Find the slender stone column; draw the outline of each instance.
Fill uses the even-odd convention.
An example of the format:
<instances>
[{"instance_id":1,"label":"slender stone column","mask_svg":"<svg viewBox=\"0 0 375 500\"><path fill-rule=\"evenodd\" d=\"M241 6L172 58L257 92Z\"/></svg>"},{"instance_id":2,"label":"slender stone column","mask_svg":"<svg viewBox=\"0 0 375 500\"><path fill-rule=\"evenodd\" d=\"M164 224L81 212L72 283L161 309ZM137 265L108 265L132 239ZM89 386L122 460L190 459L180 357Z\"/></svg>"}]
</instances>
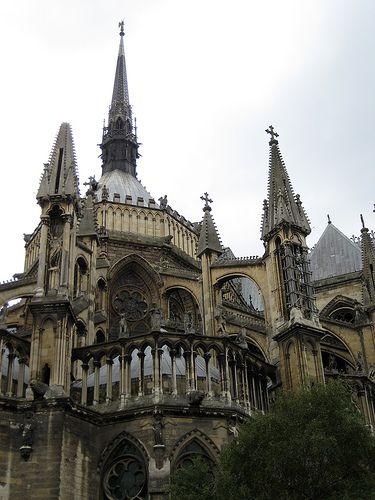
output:
<instances>
[{"instance_id":1,"label":"slender stone column","mask_svg":"<svg viewBox=\"0 0 375 500\"><path fill-rule=\"evenodd\" d=\"M18 375L17 392L17 397L21 399L24 395L24 385L25 365L25 359L23 358L19 358L19 371Z\"/></svg>"},{"instance_id":2,"label":"slender stone column","mask_svg":"<svg viewBox=\"0 0 375 500\"><path fill-rule=\"evenodd\" d=\"M15 355L14 353L9 353L8 356L8 360L7 381L7 385L6 392L7 396L11 397L13 394L13 366Z\"/></svg>"},{"instance_id":3,"label":"slender stone column","mask_svg":"<svg viewBox=\"0 0 375 500\"><path fill-rule=\"evenodd\" d=\"M152 350L153 362L153 371L154 375L153 384L153 391L156 396L160 393L160 383L159 376L160 372L159 367L159 354L158 349L157 347Z\"/></svg>"},{"instance_id":4,"label":"slender stone column","mask_svg":"<svg viewBox=\"0 0 375 500\"><path fill-rule=\"evenodd\" d=\"M99 394L100 374L100 370L101 364L99 360L95 360L93 364L94 364L94 392L93 403L94 405L99 404Z\"/></svg>"},{"instance_id":5,"label":"slender stone column","mask_svg":"<svg viewBox=\"0 0 375 500\"><path fill-rule=\"evenodd\" d=\"M68 256L69 258L70 242L70 233L72 217L69 213L62 216L62 218L64 223L63 232L62 256L61 263L60 281L59 283L61 291L66 291L68 286L69 266L69 261Z\"/></svg>"},{"instance_id":6,"label":"slender stone column","mask_svg":"<svg viewBox=\"0 0 375 500\"><path fill-rule=\"evenodd\" d=\"M253 392L254 404L255 409L257 409L259 408L258 401L255 379L255 372L253 372L252 377L252 388Z\"/></svg>"},{"instance_id":7,"label":"slender stone column","mask_svg":"<svg viewBox=\"0 0 375 500\"><path fill-rule=\"evenodd\" d=\"M127 398L131 396L131 366L132 356L129 354L124 356L125 364L125 377L124 381L125 391L125 398Z\"/></svg>"},{"instance_id":8,"label":"slender stone column","mask_svg":"<svg viewBox=\"0 0 375 500\"><path fill-rule=\"evenodd\" d=\"M264 413L265 408L264 403L263 389L262 382L262 375L259 375L258 380L259 394L260 404L260 408Z\"/></svg>"},{"instance_id":9,"label":"slender stone column","mask_svg":"<svg viewBox=\"0 0 375 500\"><path fill-rule=\"evenodd\" d=\"M211 397L213 396L212 390L211 377L210 371L211 365L210 361L211 357L211 354L207 352L204 355L205 362L206 368L206 391L208 396Z\"/></svg>"},{"instance_id":10,"label":"slender stone column","mask_svg":"<svg viewBox=\"0 0 375 500\"><path fill-rule=\"evenodd\" d=\"M177 384L176 365L176 350L174 349L170 349L171 364L171 368L172 372L171 375L172 391L172 395L177 395Z\"/></svg>"},{"instance_id":11,"label":"slender stone column","mask_svg":"<svg viewBox=\"0 0 375 500\"><path fill-rule=\"evenodd\" d=\"M221 397L225 397L226 393L226 383L225 364L225 354L222 353L218 355L219 368L220 372L220 377L221 393Z\"/></svg>"},{"instance_id":12,"label":"slender stone column","mask_svg":"<svg viewBox=\"0 0 375 500\"><path fill-rule=\"evenodd\" d=\"M231 375L231 392L232 398L236 401L237 405L239 401L238 398L237 376L236 364L235 360L231 360L228 362L229 364Z\"/></svg>"},{"instance_id":13,"label":"slender stone column","mask_svg":"<svg viewBox=\"0 0 375 500\"><path fill-rule=\"evenodd\" d=\"M246 360L245 359L243 372L244 378L244 390L245 404L248 410L252 409L251 408L250 398L249 389L248 370L248 368Z\"/></svg>"},{"instance_id":14,"label":"slender stone column","mask_svg":"<svg viewBox=\"0 0 375 500\"><path fill-rule=\"evenodd\" d=\"M2 337L0 340L0 395L2 395L2 366L4 347L4 342Z\"/></svg>"},{"instance_id":15,"label":"slender stone column","mask_svg":"<svg viewBox=\"0 0 375 500\"><path fill-rule=\"evenodd\" d=\"M197 390L197 376L196 363L196 359L197 353L193 350L192 349L190 359L190 363L191 369L190 367L191 379L191 390Z\"/></svg>"},{"instance_id":16,"label":"slender stone column","mask_svg":"<svg viewBox=\"0 0 375 500\"><path fill-rule=\"evenodd\" d=\"M191 351L185 351L183 354L185 361L185 368L186 388L186 392L187 394L190 393L191 389L191 375L190 371L191 365L190 363Z\"/></svg>"},{"instance_id":17,"label":"slender stone column","mask_svg":"<svg viewBox=\"0 0 375 500\"><path fill-rule=\"evenodd\" d=\"M107 358L106 362L107 366L107 372L106 391L106 403L108 403L112 401L112 375L113 361L111 358Z\"/></svg>"},{"instance_id":18,"label":"slender stone column","mask_svg":"<svg viewBox=\"0 0 375 500\"><path fill-rule=\"evenodd\" d=\"M138 380L139 384L138 391L138 396L143 396L144 394L144 365L145 353L143 352L139 352L137 353L139 360L139 375Z\"/></svg>"},{"instance_id":19,"label":"slender stone column","mask_svg":"<svg viewBox=\"0 0 375 500\"><path fill-rule=\"evenodd\" d=\"M40 240L39 247L39 255L38 270L37 279L36 296L39 297L43 296L45 292L45 280L46 260L47 246L48 232L49 216L42 216L41 219Z\"/></svg>"},{"instance_id":20,"label":"slender stone column","mask_svg":"<svg viewBox=\"0 0 375 500\"><path fill-rule=\"evenodd\" d=\"M82 363L82 385L81 400L81 404L83 405L87 405L87 387L88 373L89 365L86 363Z\"/></svg>"}]
</instances>

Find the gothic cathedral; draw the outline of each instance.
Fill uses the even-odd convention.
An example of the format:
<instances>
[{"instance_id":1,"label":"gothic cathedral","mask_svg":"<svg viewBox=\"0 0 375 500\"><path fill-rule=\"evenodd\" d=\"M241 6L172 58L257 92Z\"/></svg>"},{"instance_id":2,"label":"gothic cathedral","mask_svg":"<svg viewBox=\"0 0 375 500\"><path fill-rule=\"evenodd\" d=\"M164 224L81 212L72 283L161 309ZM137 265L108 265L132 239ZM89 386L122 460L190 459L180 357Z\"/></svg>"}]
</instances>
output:
<instances>
[{"instance_id":1,"label":"gothic cathedral","mask_svg":"<svg viewBox=\"0 0 375 500\"><path fill-rule=\"evenodd\" d=\"M269 185L263 208L261 236L265 250L261 257L239 258L222 244L213 218L209 193L202 194L202 221L192 223L169 205L166 196L156 201L137 178L138 140L129 99L124 47L124 28L120 22L120 42L111 104L101 143L102 178L89 178L83 198L80 194L71 125L62 122L49 159L44 168L37 195L41 218L32 234L25 235L25 270L0 287L0 499L167 499L170 473L199 456L214 468L221 448L236 437L239 423L257 413L266 413L279 391L295 389L339 377L349 380L353 388L353 395L367 425L375 426L375 255L374 236L362 222L361 237L349 239L330 222L311 252L305 244L311 227L299 195L294 193L280 150L277 132L269 126Z\"/></svg>"}]
</instances>

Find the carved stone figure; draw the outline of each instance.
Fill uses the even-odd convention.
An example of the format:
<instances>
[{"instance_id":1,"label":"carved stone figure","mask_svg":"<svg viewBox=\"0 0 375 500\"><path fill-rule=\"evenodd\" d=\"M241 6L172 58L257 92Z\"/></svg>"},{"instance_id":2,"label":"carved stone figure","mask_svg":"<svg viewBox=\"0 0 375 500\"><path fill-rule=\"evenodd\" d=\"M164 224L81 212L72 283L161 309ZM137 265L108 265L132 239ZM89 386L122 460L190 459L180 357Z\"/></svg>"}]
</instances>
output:
<instances>
[{"instance_id":1,"label":"carved stone figure","mask_svg":"<svg viewBox=\"0 0 375 500\"><path fill-rule=\"evenodd\" d=\"M0 324L3 323L7 322L6 321L8 310L9 305L8 302L4 302L4 303L0 311Z\"/></svg>"},{"instance_id":2,"label":"carved stone figure","mask_svg":"<svg viewBox=\"0 0 375 500\"><path fill-rule=\"evenodd\" d=\"M191 311L188 311L185 315L185 322L184 320L185 325L184 325L186 334L187 333L194 333L194 326L193 315Z\"/></svg>"},{"instance_id":3,"label":"carved stone figure","mask_svg":"<svg viewBox=\"0 0 375 500\"><path fill-rule=\"evenodd\" d=\"M129 336L128 332L127 323L125 318L125 314L124 312L120 314L119 331L119 338L125 338Z\"/></svg>"},{"instance_id":4,"label":"carved stone figure","mask_svg":"<svg viewBox=\"0 0 375 500\"><path fill-rule=\"evenodd\" d=\"M242 326L240 331L237 335L234 341L242 347L247 347L246 336L246 328L243 326Z\"/></svg>"},{"instance_id":5,"label":"carved stone figure","mask_svg":"<svg viewBox=\"0 0 375 500\"><path fill-rule=\"evenodd\" d=\"M160 331L161 325L161 312L159 307L154 306L150 311L151 327L151 331Z\"/></svg>"},{"instance_id":6,"label":"carved stone figure","mask_svg":"<svg viewBox=\"0 0 375 500\"><path fill-rule=\"evenodd\" d=\"M331 371L337 370L337 364L336 357L334 355L330 354L329 353L329 357L328 370Z\"/></svg>"},{"instance_id":7,"label":"carved stone figure","mask_svg":"<svg viewBox=\"0 0 375 500\"><path fill-rule=\"evenodd\" d=\"M163 430L164 424L162 419L162 415L159 414L155 415L155 416L153 428L154 434L154 441L155 445L164 445L163 438Z\"/></svg>"},{"instance_id":8,"label":"carved stone figure","mask_svg":"<svg viewBox=\"0 0 375 500\"><path fill-rule=\"evenodd\" d=\"M226 314L223 307L220 305L216 307L215 316L216 321L217 319L218 325L218 331L219 335L226 335Z\"/></svg>"},{"instance_id":9,"label":"carved stone figure","mask_svg":"<svg viewBox=\"0 0 375 500\"><path fill-rule=\"evenodd\" d=\"M357 355L356 368L356 372L363 372L364 370L364 361L362 352L358 351Z\"/></svg>"},{"instance_id":10,"label":"carved stone figure","mask_svg":"<svg viewBox=\"0 0 375 500\"><path fill-rule=\"evenodd\" d=\"M204 397L204 392L200 391L193 391L188 394L189 404L192 406L199 406L201 403Z\"/></svg>"},{"instance_id":11,"label":"carved stone figure","mask_svg":"<svg viewBox=\"0 0 375 500\"><path fill-rule=\"evenodd\" d=\"M32 451L33 437L33 426L31 421L28 422L20 425L20 429L22 430L22 444L19 450L21 455L24 460L28 460L30 457Z\"/></svg>"},{"instance_id":12,"label":"carved stone figure","mask_svg":"<svg viewBox=\"0 0 375 500\"><path fill-rule=\"evenodd\" d=\"M166 209L167 207L168 202L167 195L164 195L164 197L160 197L158 201L159 201L160 207L162 209Z\"/></svg>"}]
</instances>

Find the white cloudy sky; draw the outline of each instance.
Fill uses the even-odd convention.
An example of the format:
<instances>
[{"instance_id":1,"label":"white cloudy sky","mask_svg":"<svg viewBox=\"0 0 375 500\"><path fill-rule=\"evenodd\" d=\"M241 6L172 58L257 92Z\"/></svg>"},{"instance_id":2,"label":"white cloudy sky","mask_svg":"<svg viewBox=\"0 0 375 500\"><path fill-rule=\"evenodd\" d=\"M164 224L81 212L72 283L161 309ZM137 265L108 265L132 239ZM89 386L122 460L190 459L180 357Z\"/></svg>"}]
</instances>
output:
<instances>
[{"instance_id":1,"label":"white cloudy sky","mask_svg":"<svg viewBox=\"0 0 375 500\"><path fill-rule=\"evenodd\" d=\"M262 254L262 246L259 237L262 201L266 194L268 162L268 140L264 130L271 122L280 134L280 145L295 191L299 193L312 223L313 231L308 241L312 247L325 227L328 212L335 225L348 235L359 234L359 214L363 212L368 227L375 228L374 204L375 128L375 37L374 32L375 4L372 0L139 0L19 0L0 4L1 76L0 80L1 138L1 223L2 235L0 279L7 279L23 269L23 233L32 232L38 221L39 211L35 198L40 175L61 121L72 123L81 182L93 174L100 178L99 148L102 122L110 102L119 39L117 24L124 17L126 25L125 43L131 104L138 121L139 138L143 144L138 169L140 179L156 199L167 193L170 205L193 222L202 216L200 196L206 190L214 200L213 213L224 244L230 246L237 255Z\"/></svg>"}]
</instances>

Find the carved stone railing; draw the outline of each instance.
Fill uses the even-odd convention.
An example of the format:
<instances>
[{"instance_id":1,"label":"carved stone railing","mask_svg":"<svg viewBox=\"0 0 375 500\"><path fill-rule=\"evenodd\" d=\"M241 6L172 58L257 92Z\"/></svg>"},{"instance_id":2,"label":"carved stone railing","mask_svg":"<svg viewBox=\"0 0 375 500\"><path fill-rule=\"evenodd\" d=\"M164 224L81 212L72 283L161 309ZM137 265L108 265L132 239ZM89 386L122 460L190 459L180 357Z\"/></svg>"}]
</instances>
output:
<instances>
[{"instance_id":1,"label":"carved stone railing","mask_svg":"<svg viewBox=\"0 0 375 500\"><path fill-rule=\"evenodd\" d=\"M74 400L84 406L91 406L98 411L115 411L141 405L164 401L172 404L212 406L237 406L247 413L258 410L265 412L268 408L267 386L269 381L275 377L275 368L249 351L245 341L239 344L228 337L212 337L174 332L155 332L74 349L72 359L77 380L72 384L71 395Z\"/></svg>"},{"instance_id":2,"label":"carved stone railing","mask_svg":"<svg viewBox=\"0 0 375 500\"><path fill-rule=\"evenodd\" d=\"M25 392L29 379L29 367L30 343L26 340L19 337L5 330L0 330L0 396L22 398L25 396Z\"/></svg>"}]
</instances>

